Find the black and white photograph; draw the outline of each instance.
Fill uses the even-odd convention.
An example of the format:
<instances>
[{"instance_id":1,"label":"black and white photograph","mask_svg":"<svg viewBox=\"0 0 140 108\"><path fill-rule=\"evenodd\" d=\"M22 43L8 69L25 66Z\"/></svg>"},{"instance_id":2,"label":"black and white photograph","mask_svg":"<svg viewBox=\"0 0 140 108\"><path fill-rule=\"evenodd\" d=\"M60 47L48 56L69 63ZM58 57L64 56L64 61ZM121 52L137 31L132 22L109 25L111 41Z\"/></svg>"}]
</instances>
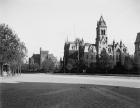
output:
<instances>
[{"instance_id":1,"label":"black and white photograph","mask_svg":"<svg viewBox=\"0 0 140 108\"><path fill-rule=\"evenodd\" d=\"M0 0L0 108L140 108L140 0Z\"/></svg>"}]
</instances>

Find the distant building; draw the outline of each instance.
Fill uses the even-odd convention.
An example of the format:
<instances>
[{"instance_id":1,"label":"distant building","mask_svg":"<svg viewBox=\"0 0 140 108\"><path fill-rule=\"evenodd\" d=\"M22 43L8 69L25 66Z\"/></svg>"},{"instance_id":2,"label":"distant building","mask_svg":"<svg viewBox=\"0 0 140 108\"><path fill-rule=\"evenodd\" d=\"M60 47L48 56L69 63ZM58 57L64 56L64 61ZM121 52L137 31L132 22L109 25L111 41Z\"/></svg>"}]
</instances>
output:
<instances>
[{"instance_id":1,"label":"distant building","mask_svg":"<svg viewBox=\"0 0 140 108\"><path fill-rule=\"evenodd\" d=\"M137 33L137 35L135 43L135 53L134 56L136 65L140 70L140 33Z\"/></svg>"},{"instance_id":2,"label":"distant building","mask_svg":"<svg viewBox=\"0 0 140 108\"><path fill-rule=\"evenodd\" d=\"M40 54L32 54L34 55L30 58L29 59L30 64L35 64L35 63L39 65L40 65Z\"/></svg>"},{"instance_id":3,"label":"distant building","mask_svg":"<svg viewBox=\"0 0 140 108\"><path fill-rule=\"evenodd\" d=\"M50 59L52 60L55 65L57 65L56 62L57 64L57 59L53 54L49 54L49 52L47 51L43 51L40 47L40 54L33 54L33 56L29 58L29 64L38 64L41 70L42 66L42 64L45 60Z\"/></svg>"},{"instance_id":4,"label":"distant building","mask_svg":"<svg viewBox=\"0 0 140 108\"><path fill-rule=\"evenodd\" d=\"M76 39L75 41L71 42L67 40L65 43L64 48L64 64L65 68L72 69L78 60L83 60L87 67L88 65L88 68L91 64L92 63L97 63L100 57L102 52L106 52L113 60L113 65L116 65L118 63L124 64L125 56L127 56L128 55L127 48L122 42L121 40L119 43L114 41L113 40L112 44L108 44L107 27L106 23L103 18L102 15L97 23L96 32L96 42L95 44L89 43L84 43L84 40L82 39Z\"/></svg>"},{"instance_id":5,"label":"distant building","mask_svg":"<svg viewBox=\"0 0 140 108\"><path fill-rule=\"evenodd\" d=\"M49 59L49 52L47 51L43 51L40 47L40 68L42 68L42 64L45 60Z\"/></svg>"}]
</instances>

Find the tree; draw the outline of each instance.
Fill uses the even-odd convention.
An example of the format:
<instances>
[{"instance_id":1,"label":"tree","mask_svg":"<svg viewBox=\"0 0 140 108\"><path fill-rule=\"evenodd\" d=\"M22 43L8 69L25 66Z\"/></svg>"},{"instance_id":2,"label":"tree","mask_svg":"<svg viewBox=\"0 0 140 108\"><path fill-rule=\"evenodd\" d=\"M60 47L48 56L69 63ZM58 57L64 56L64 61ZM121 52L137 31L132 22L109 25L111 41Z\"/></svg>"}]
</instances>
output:
<instances>
[{"instance_id":1,"label":"tree","mask_svg":"<svg viewBox=\"0 0 140 108\"><path fill-rule=\"evenodd\" d=\"M37 63L33 63L35 64L30 64L30 71L35 71L39 70L39 64Z\"/></svg>"},{"instance_id":2,"label":"tree","mask_svg":"<svg viewBox=\"0 0 140 108\"><path fill-rule=\"evenodd\" d=\"M46 59L48 58L46 58L43 62L42 65L42 69L46 71L53 71L55 69L55 65L51 58Z\"/></svg>"},{"instance_id":3,"label":"tree","mask_svg":"<svg viewBox=\"0 0 140 108\"><path fill-rule=\"evenodd\" d=\"M105 71L105 72L109 71L112 67L113 63L112 56L110 56L107 54L105 49L103 49L100 55L98 66L98 69L99 67L101 71Z\"/></svg>"},{"instance_id":4,"label":"tree","mask_svg":"<svg viewBox=\"0 0 140 108\"><path fill-rule=\"evenodd\" d=\"M14 70L18 68L18 71L22 63L25 56L26 56L27 50L23 42L21 42L17 35L12 29L7 26L9 25L4 24L0 24L0 65L1 69L0 70L2 76L2 70L3 72L2 67L4 63L5 63L9 64L12 69Z\"/></svg>"},{"instance_id":5,"label":"tree","mask_svg":"<svg viewBox=\"0 0 140 108\"><path fill-rule=\"evenodd\" d=\"M133 59L128 56L125 57L124 66L127 71L129 71L133 69L134 62L133 64Z\"/></svg>"}]
</instances>

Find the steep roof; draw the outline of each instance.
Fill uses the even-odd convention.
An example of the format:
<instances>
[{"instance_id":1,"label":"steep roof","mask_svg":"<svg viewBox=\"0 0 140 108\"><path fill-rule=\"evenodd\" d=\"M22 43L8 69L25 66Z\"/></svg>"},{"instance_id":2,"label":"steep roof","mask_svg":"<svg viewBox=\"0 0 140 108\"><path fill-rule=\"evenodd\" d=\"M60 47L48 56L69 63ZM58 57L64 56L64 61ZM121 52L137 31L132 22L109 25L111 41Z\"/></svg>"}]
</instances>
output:
<instances>
[{"instance_id":1,"label":"steep roof","mask_svg":"<svg viewBox=\"0 0 140 108\"><path fill-rule=\"evenodd\" d=\"M104 21L103 16L101 16L99 21L102 22Z\"/></svg>"},{"instance_id":2,"label":"steep roof","mask_svg":"<svg viewBox=\"0 0 140 108\"><path fill-rule=\"evenodd\" d=\"M49 51L41 51L41 54L48 54Z\"/></svg>"},{"instance_id":3,"label":"steep roof","mask_svg":"<svg viewBox=\"0 0 140 108\"><path fill-rule=\"evenodd\" d=\"M137 37L135 42L140 42L140 33L137 33Z\"/></svg>"},{"instance_id":4,"label":"steep roof","mask_svg":"<svg viewBox=\"0 0 140 108\"><path fill-rule=\"evenodd\" d=\"M106 26L106 22L104 20L102 15L97 23L98 26Z\"/></svg>"}]
</instances>

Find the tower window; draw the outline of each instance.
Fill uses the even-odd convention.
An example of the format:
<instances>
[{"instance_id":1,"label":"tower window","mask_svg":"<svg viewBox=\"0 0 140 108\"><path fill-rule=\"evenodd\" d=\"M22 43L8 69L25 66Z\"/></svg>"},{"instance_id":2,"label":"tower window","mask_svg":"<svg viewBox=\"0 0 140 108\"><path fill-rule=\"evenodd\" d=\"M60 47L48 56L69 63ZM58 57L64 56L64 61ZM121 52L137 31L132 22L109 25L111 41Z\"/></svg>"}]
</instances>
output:
<instances>
[{"instance_id":1,"label":"tower window","mask_svg":"<svg viewBox=\"0 0 140 108\"><path fill-rule=\"evenodd\" d=\"M104 36L105 34L105 29L104 31Z\"/></svg>"},{"instance_id":2,"label":"tower window","mask_svg":"<svg viewBox=\"0 0 140 108\"><path fill-rule=\"evenodd\" d=\"M105 35L105 30L101 30L101 34L104 35Z\"/></svg>"},{"instance_id":3,"label":"tower window","mask_svg":"<svg viewBox=\"0 0 140 108\"><path fill-rule=\"evenodd\" d=\"M102 29L101 32L102 36L104 32Z\"/></svg>"}]
</instances>

